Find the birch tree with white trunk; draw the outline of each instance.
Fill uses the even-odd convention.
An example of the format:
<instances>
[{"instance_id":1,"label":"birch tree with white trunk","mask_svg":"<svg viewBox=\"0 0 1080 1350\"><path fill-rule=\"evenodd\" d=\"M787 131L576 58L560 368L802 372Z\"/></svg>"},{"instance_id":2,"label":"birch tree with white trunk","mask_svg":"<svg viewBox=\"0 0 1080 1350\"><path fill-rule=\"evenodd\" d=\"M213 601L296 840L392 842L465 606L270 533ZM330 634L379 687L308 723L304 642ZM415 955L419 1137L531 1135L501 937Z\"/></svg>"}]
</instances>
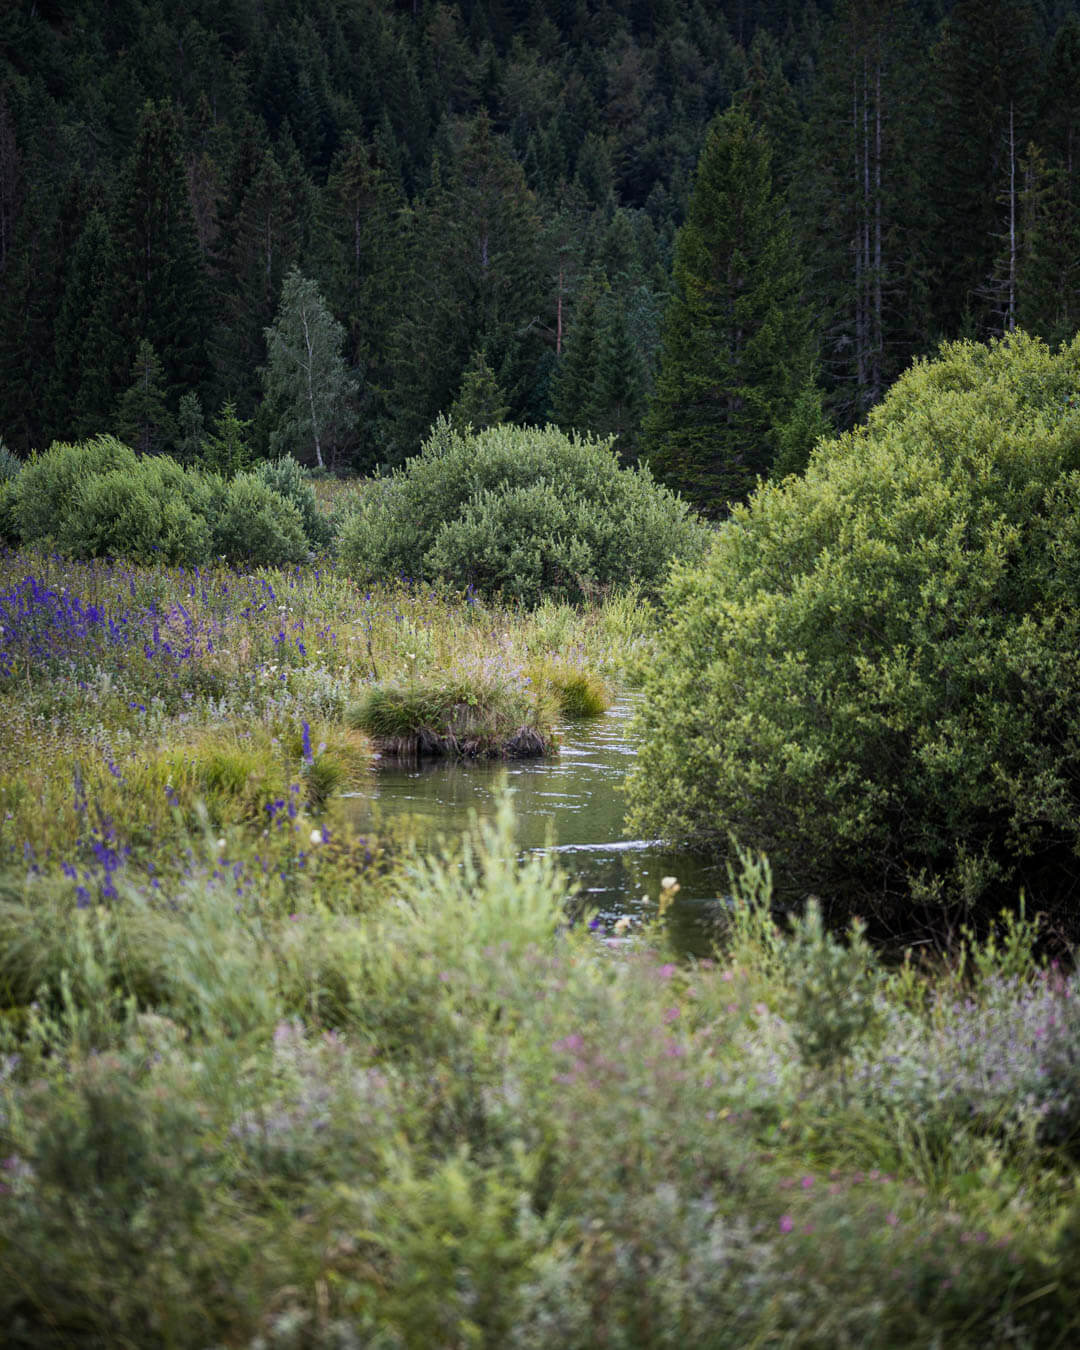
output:
<instances>
[{"instance_id":1,"label":"birch tree with white trunk","mask_svg":"<svg viewBox=\"0 0 1080 1350\"><path fill-rule=\"evenodd\" d=\"M322 468L333 462L347 432L349 409L358 392L358 382L350 376L342 354L346 339L344 327L333 317L315 282L293 267L286 276L274 325L264 330L267 346L267 364L262 372L264 393L272 411L271 452L275 458L290 454L300 461Z\"/></svg>"}]
</instances>

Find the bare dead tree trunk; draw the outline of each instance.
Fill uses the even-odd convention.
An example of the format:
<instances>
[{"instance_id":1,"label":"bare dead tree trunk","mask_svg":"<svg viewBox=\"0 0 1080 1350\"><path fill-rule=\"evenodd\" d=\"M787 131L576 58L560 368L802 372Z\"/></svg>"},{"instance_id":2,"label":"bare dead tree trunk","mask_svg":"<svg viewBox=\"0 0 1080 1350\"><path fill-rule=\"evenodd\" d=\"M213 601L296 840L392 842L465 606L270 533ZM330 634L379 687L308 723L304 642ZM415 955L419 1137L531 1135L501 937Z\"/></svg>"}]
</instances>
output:
<instances>
[{"instance_id":1,"label":"bare dead tree trunk","mask_svg":"<svg viewBox=\"0 0 1080 1350\"><path fill-rule=\"evenodd\" d=\"M325 467L322 454L317 415L315 405L314 382L314 344L311 334L306 307L301 309L301 314L307 358L305 369L308 397L317 465L321 470Z\"/></svg>"},{"instance_id":2,"label":"bare dead tree trunk","mask_svg":"<svg viewBox=\"0 0 1080 1350\"><path fill-rule=\"evenodd\" d=\"M1016 159L1014 105L1010 102L1009 125L1009 254L1008 299L1005 320L1005 330L1010 333L1016 329L1016 295L1018 258L1016 212Z\"/></svg>"},{"instance_id":3,"label":"bare dead tree trunk","mask_svg":"<svg viewBox=\"0 0 1080 1350\"><path fill-rule=\"evenodd\" d=\"M879 52L875 73L875 189L874 212L874 291L873 300L874 320L873 363L871 396L874 404L881 398L883 391L883 376L882 369L884 338L883 293L883 259L882 142L883 124L882 101L882 64Z\"/></svg>"}]
</instances>

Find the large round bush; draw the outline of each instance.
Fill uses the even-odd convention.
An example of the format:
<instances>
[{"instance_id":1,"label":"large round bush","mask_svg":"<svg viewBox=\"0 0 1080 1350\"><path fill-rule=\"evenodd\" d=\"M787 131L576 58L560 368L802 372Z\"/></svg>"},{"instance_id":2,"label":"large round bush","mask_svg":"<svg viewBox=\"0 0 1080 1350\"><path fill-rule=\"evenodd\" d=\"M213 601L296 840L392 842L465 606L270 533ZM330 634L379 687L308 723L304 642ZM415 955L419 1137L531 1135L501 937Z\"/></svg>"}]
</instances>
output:
<instances>
[{"instance_id":1,"label":"large round bush","mask_svg":"<svg viewBox=\"0 0 1080 1350\"><path fill-rule=\"evenodd\" d=\"M235 564L278 566L303 561L308 557L308 543L297 507L254 475L242 473L227 484L214 521L214 550Z\"/></svg>"},{"instance_id":2,"label":"large round bush","mask_svg":"<svg viewBox=\"0 0 1080 1350\"><path fill-rule=\"evenodd\" d=\"M33 455L15 479L12 512L19 537L23 543L32 544L58 541L63 531L64 518L70 511L78 488L94 475L119 470L134 470L139 462L135 452L113 436L101 435L82 442L54 442L46 452Z\"/></svg>"},{"instance_id":3,"label":"large round bush","mask_svg":"<svg viewBox=\"0 0 1080 1350\"><path fill-rule=\"evenodd\" d=\"M1026 885L1039 901L1072 893L1080 850L1080 410L1080 339L1056 356L1036 340L1018 335L988 347L961 342L907 372L862 429L818 447L805 476L762 487L719 533L704 565L679 571L666 593L671 617L660 658L647 676L640 753L630 784L633 819L640 828L724 852L731 837L765 850L791 885L887 907L907 900L989 903Z\"/></svg>"},{"instance_id":4,"label":"large round bush","mask_svg":"<svg viewBox=\"0 0 1080 1350\"><path fill-rule=\"evenodd\" d=\"M493 427L476 434L459 432L440 420L422 451L387 481L377 482L340 531L340 556L362 582L399 574L442 579L535 604L540 598L579 599L592 587L637 580L647 587L659 584L673 559L700 556L706 535L679 497L655 483L647 469L622 469L608 443L566 434L556 428Z\"/></svg>"},{"instance_id":5,"label":"large round bush","mask_svg":"<svg viewBox=\"0 0 1080 1350\"><path fill-rule=\"evenodd\" d=\"M277 459L260 461L251 471L251 476L265 484L297 508L309 546L313 549L327 546L331 540L331 527L327 518L319 509L315 493L305 469L290 454Z\"/></svg>"},{"instance_id":6,"label":"large round bush","mask_svg":"<svg viewBox=\"0 0 1080 1350\"><path fill-rule=\"evenodd\" d=\"M212 480L196 471L185 469L170 458L162 456L139 459L127 466L89 475L73 492L67 509L62 515L55 543L61 550L76 557L121 556L140 563L199 564L210 558L211 532L206 516L213 510Z\"/></svg>"}]
</instances>

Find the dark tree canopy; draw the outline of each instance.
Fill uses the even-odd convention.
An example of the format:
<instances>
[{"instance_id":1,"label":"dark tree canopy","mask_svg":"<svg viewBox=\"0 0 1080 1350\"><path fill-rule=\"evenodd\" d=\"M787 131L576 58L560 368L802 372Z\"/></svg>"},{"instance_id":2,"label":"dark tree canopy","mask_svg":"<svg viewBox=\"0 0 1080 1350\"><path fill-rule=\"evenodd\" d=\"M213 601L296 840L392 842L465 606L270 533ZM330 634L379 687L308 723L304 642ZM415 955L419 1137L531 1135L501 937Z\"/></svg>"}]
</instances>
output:
<instances>
[{"instance_id":1,"label":"dark tree canopy","mask_svg":"<svg viewBox=\"0 0 1080 1350\"><path fill-rule=\"evenodd\" d=\"M336 448L337 465L361 470L403 462L459 396L470 360L481 351L511 422L560 425L615 436L623 456L637 457L645 444L715 512L769 466L799 467L808 428L820 427L805 352L815 352L825 412L840 430L861 421L910 362L950 337L998 335L1017 323L1057 343L1080 324L1077 217L1080 212L1080 5L987 0L727 0L722 4L589 0L547 6L476 0L199 1L180 7L142 0L112 6L66 1L0 6L0 434L22 456L59 438L112 431L140 341L154 348L177 453L184 452L180 402L193 396L208 411L232 402L256 457L269 455L278 424L259 374L290 268L312 281L345 334L345 376L358 390ZM707 447L709 419L673 373L694 362L686 277L703 263L693 197L711 191L710 130L736 103L755 130L740 166L749 193L739 228L773 238L773 267L736 286L757 334L730 364L722 439ZM771 146L768 193L749 151L761 135Z\"/></svg>"}]
</instances>

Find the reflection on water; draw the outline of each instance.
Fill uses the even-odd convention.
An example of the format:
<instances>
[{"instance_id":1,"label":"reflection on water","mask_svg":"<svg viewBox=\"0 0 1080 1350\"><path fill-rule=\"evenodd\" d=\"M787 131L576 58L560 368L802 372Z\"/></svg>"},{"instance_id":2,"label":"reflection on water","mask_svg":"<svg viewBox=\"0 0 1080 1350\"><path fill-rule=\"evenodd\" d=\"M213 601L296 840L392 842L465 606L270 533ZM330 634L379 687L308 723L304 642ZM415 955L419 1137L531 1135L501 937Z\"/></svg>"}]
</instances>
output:
<instances>
[{"instance_id":1,"label":"reflection on water","mask_svg":"<svg viewBox=\"0 0 1080 1350\"><path fill-rule=\"evenodd\" d=\"M662 876L675 875L682 887L668 918L672 939L682 951L704 954L710 949L720 908L716 896L724 879L699 859L672 853L653 841L624 839L623 818L625 807L621 786L636 751L628 733L635 700L625 695L602 717L560 727L560 754L548 759L504 763L433 760L412 765L383 760L374 776L372 791L350 795L346 804L364 820L375 805L384 820L405 812L418 819L425 833L450 835L466 827L471 810L482 817L495 815L495 790L503 774L513 791L521 851L553 847L588 908L610 927L619 916L654 914Z\"/></svg>"}]
</instances>

